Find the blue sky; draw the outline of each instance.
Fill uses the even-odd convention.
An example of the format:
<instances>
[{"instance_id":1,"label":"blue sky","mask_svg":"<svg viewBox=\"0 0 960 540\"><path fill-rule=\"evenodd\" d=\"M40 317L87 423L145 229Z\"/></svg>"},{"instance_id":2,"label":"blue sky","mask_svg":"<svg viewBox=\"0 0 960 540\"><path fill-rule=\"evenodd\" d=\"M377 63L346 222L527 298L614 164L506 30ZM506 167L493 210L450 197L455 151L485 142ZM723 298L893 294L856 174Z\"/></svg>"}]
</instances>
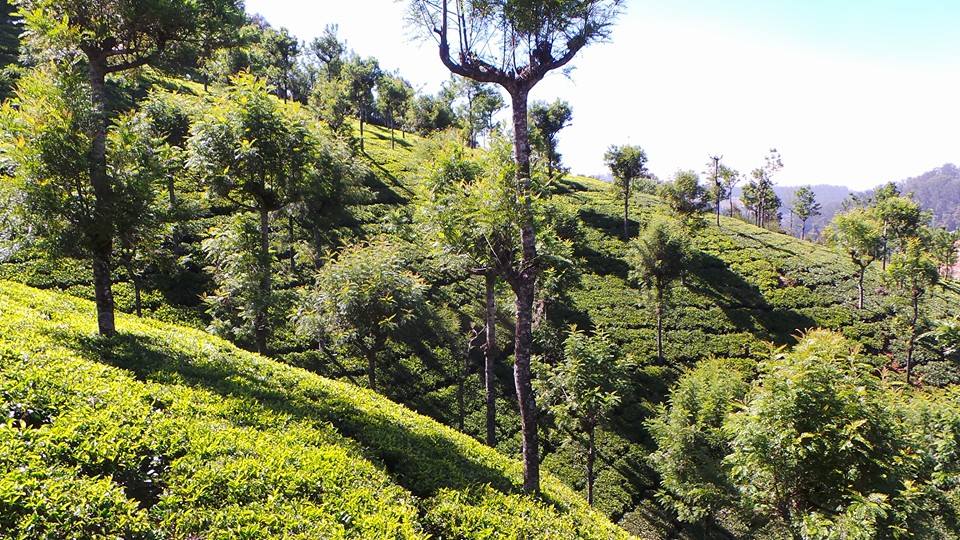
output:
<instances>
[{"instance_id":1,"label":"blue sky","mask_svg":"<svg viewBox=\"0 0 960 540\"><path fill-rule=\"evenodd\" d=\"M629 0L609 43L593 45L578 56L570 79L554 74L536 88L531 98L550 100L558 96L572 103L574 123L561 134L561 153L574 172L589 174L603 173L602 153L609 144L637 143L647 149L652 170L664 179L680 168L701 171L709 155L721 153L728 164L744 172L760 165L769 147L777 147L786 163L777 179L780 184L830 183L862 188L920 173L949 161L960 162L960 0L801 0L779 2L768 0ZM386 69L397 69L417 87L433 92L447 76L432 44L417 42L402 22L406 3L389 0L247 0L247 9L309 41L328 23L339 24L341 37L361 55L377 56Z\"/></svg>"}]
</instances>

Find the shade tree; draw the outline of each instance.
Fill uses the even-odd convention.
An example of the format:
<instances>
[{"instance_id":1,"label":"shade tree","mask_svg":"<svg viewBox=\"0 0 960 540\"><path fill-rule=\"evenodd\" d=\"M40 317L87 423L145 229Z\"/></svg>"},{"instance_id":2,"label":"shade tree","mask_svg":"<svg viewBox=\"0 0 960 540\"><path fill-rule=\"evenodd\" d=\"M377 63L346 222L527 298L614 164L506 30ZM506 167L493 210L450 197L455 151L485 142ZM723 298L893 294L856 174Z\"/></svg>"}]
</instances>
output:
<instances>
[{"instance_id":1,"label":"shade tree","mask_svg":"<svg viewBox=\"0 0 960 540\"><path fill-rule=\"evenodd\" d=\"M688 230L695 229L704 223L701 214L707 207L706 193L702 186L698 175L692 170L681 171L676 172L670 181L661 185L658 191L670 210Z\"/></svg>"},{"instance_id":2,"label":"shade tree","mask_svg":"<svg viewBox=\"0 0 960 540\"><path fill-rule=\"evenodd\" d=\"M663 318L672 296L673 286L684 275L690 259L690 246L688 236L676 226L672 219L656 215L650 219L642 233L631 244L627 259L630 269L630 278L652 298L656 328L656 349L658 362L664 362L663 343L664 328Z\"/></svg>"},{"instance_id":3,"label":"shade tree","mask_svg":"<svg viewBox=\"0 0 960 540\"><path fill-rule=\"evenodd\" d=\"M296 201L305 185L318 181L318 141L305 116L293 105L284 105L272 97L265 82L247 73L233 78L233 84L214 98L207 109L194 125L188 145L188 166L201 180L213 196L231 205L239 211L252 213L257 219L258 240L255 246L248 240L249 220L237 218L233 226L241 231L236 234L239 242L216 242L209 244L208 249L215 264L223 258L213 252L220 246L244 247L250 257L243 266L258 276L258 289L253 304L236 305L228 284L220 283L221 292L211 297L219 307L228 311L240 310L242 320L251 327L256 349L265 355L268 351L267 342L270 331L269 310L274 298L272 291L271 213L279 211ZM240 255L224 254L227 258Z\"/></svg>"},{"instance_id":4,"label":"shade tree","mask_svg":"<svg viewBox=\"0 0 960 540\"><path fill-rule=\"evenodd\" d=\"M560 131L569 126L573 118L571 106L565 101L558 99L550 103L536 101L531 104L529 113L530 117L530 137L533 153L540 161L546 165L548 179L553 179L555 171L560 170L562 166L561 161L562 157L558 150L559 144L558 136Z\"/></svg>"},{"instance_id":5,"label":"shade tree","mask_svg":"<svg viewBox=\"0 0 960 540\"><path fill-rule=\"evenodd\" d=\"M587 45L608 38L613 22L621 9L621 0L588 0L573 3L537 1L520 5L474 0L453 3L452 10L448 0L410 0L410 21L428 39L435 39L441 61L452 73L478 81L500 85L511 97L515 169L515 195L520 211L520 255L516 265L504 275L516 298L516 320L514 354L514 372L521 419L525 491L539 491L539 450L536 400L532 389L530 363L533 341L532 329L534 294L538 271L537 241L532 206L528 104L529 93L548 73L564 67Z\"/></svg>"},{"instance_id":6,"label":"shade tree","mask_svg":"<svg viewBox=\"0 0 960 540\"><path fill-rule=\"evenodd\" d=\"M791 211L800 221L801 225L800 232L800 238L804 240L808 220L821 214L821 205L816 200L815 192L808 186L802 186L795 191L793 195L793 200L791 204Z\"/></svg>"},{"instance_id":7,"label":"shade tree","mask_svg":"<svg viewBox=\"0 0 960 540\"><path fill-rule=\"evenodd\" d=\"M119 262L127 272L135 287L135 310L140 314L141 274L158 244L159 224L156 196L160 183L166 174L164 157L169 149L153 136L144 114L127 114L115 118L107 129L104 150L106 173L110 181L110 209L97 208L96 195L90 177L95 157L89 152L99 119L89 104L90 90L81 73L46 65L20 77L14 99L4 105L1 124L7 140L2 153L13 165L10 187L19 192L17 208L20 217L31 224L53 253L85 257L96 265L103 262L102 255L96 255L104 234L102 227L115 228L107 260ZM105 326L106 314L101 312L98 322Z\"/></svg>"},{"instance_id":8,"label":"shade tree","mask_svg":"<svg viewBox=\"0 0 960 540\"><path fill-rule=\"evenodd\" d=\"M602 331L589 335L573 326L563 343L563 359L547 369L540 388L546 402L562 428L586 437L586 479L588 504L594 505L594 493L597 428L602 426L621 402L622 396L628 389L633 364L629 357L620 354L609 335Z\"/></svg>"},{"instance_id":9,"label":"shade tree","mask_svg":"<svg viewBox=\"0 0 960 540\"><path fill-rule=\"evenodd\" d=\"M496 295L500 266L510 265L516 249L513 225L516 221L513 200L501 175L497 175L496 152L479 157L447 136L438 136L424 147L419 168L423 177L418 184L415 221L423 225L428 245L449 264L460 266L473 275L482 276L484 281L484 378L486 421L486 444L496 447L496 393L495 366L498 355L496 331L497 315Z\"/></svg>"},{"instance_id":10,"label":"shade tree","mask_svg":"<svg viewBox=\"0 0 960 540\"><path fill-rule=\"evenodd\" d=\"M426 285L419 277L406 268L407 263L399 246L387 238L377 238L372 241L348 246L330 258L317 272L314 284L302 298L294 323L301 332L350 351L366 360L368 384L371 389L376 389L378 357L384 356L386 343L393 335L419 319L419 313L423 306Z\"/></svg>"},{"instance_id":11,"label":"shade tree","mask_svg":"<svg viewBox=\"0 0 960 540\"><path fill-rule=\"evenodd\" d=\"M19 6L26 26L29 45L38 58L59 61L81 60L86 65L90 119L83 127L89 143L88 173L81 175L76 170L74 181L88 181L90 188L87 203L90 213L90 226L86 227L88 248L93 268L99 332L105 335L115 334L114 301L112 290L113 255L116 227L112 212L115 207L114 187L107 172L107 134L110 116L107 94L107 76L158 62L162 56L178 43L194 39L203 28L206 20L230 20L227 14L243 10L238 2L219 2L211 5L185 0L96 0L81 2L69 0L23 0Z\"/></svg>"},{"instance_id":12,"label":"shade tree","mask_svg":"<svg viewBox=\"0 0 960 540\"><path fill-rule=\"evenodd\" d=\"M638 146L632 145L614 146L608 148L604 156L604 161L613 176L617 195L624 200L623 221L623 240L629 239L629 206L631 195L631 191L635 182L649 174L646 167L647 156L644 150Z\"/></svg>"},{"instance_id":13,"label":"shade tree","mask_svg":"<svg viewBox=\"0 0 960 540\"><path fill-rule=\"evenodd\" d=\"M397 120L404 118L414 94L414 90L409 82L396 75L384 75L377 82L377 94L376 101L380 112L384 115L390 129L391 141L391 148L395 147L394 131L397 126Z\"/></svg>"},{"instance_id":14,"label":"shade tree","mask_svg":"<svg viewBox=\"0 0 960 540\"><path fill-rule=\"evenodd\" d=\"M909 385L912 379L912 372L917 339L924 329L923 310L923 300L929 293L930 288L938 282L939 272L935 262L927 253L923 244L919 238L913 238L908 240L899 252L894 255L886 270L886 279L894 286L900 297L904 299L910 308L906 315L899 316L906 331L906 380Z\"/></svg>"},{"instance_id":15,"label":"shade tree","mask_svg":"<svg viewBox=\"0 0 960 540\"><path fill-rule=\"evenodd\" d=\"M837 214L825 231L824 235L830 245L847 256L857 268L856 275L858 296L857 303L857 309L864 309L864 282L867 268L881 256L882 246L882 226L873 213L863 208L855 208L846 212Z\"/></svg>"}]
</instances>

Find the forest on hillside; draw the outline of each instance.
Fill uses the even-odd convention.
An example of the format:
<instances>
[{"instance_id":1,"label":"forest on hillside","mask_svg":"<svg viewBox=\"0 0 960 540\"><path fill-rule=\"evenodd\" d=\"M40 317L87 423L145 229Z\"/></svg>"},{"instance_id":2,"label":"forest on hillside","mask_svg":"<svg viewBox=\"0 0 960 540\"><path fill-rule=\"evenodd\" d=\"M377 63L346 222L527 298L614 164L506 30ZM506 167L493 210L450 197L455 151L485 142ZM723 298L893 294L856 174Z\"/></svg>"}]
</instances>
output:
<instances>
[{"instance_id":1,"label":"forest on hillside","mask_svg":"<svg viewBox=\"0 0 960 540\"><path fill-rule=\"evenodd\" d=\"M408 26L425 38L451 76L436 93L418 92L403 74L349 49L333 20L308 44L233 0L22 0L5 6L0 37L3 104L0 119L0 414L0 538L681 538L960 538L960 286L947 271L957 264L956 212L931 199L959 175L952 166L830 204L809 185L784 194L775 184L787 157L770 147L750 171L736 171L715 155L661 180L650 173L644 147L612 140L604 156L610 182L572 174L559 150L559 138L577 118L570 102L529 100L531 90L609 37L626 6L619 0L505 2L408 0Z\"/></svg>"}]
</instances>

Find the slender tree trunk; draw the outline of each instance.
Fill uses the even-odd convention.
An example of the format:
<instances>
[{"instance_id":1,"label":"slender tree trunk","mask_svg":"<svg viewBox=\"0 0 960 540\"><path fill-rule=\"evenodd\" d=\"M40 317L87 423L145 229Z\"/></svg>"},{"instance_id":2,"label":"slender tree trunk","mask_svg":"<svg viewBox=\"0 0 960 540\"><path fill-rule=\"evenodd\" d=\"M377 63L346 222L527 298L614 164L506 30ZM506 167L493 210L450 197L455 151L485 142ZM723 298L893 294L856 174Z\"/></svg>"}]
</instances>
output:
<instances>
[{"instance_id":1,"label":"slender tree trunk","mask_svg":"<svg viewBox=\"0 0 960 540\"><path fill-rule=\"evenodd\" d=\"M365 117L362 106L359 113L360 125L360 147L362 153L364 150L364 129Z\"/></svg>"},{"instance_id":2,"label":"slender tree trunk","mask_svg":"<svg viewBox=\"0 0 960 540\"><path fill-rule=\"evenodd\" d=\"M175 208L177 202L175 188L175 178L173 174L169 174L167 178L167 185L169 204L171 210Z\"/></svg>"},{"instance_id":3,"label":"slender tree trunk","mask_svg":"<svg viewBox=\"0 0 960 540\"><path fill-rule=\"evenodd\" d=\"M131 278L134 286L135 298L135 312L137 317L140 318L142 317L142 309L141 290L141 286L139 278L131 274Z\"/></svg>"},{"instance_id":4,"label":"slender tree trunk","mask_svg":"<svg viewBox=\"0 0 960 540\"><path fill-rule=\"evenodd\" d=\"M497 354L496 331L496 299L495 295L496 275L492 272L488 272L485 276L485 332L486 344L484 350L484 372L486 419L486 444L491 447L496 447L496 410L495 365Z\"/></svg>"},{"instance_id":5,"label":"slender tree trunk","mask_svg":"<svg viewBox=\"0 0 960 540\"><path fill-rule=\"evenodd\" d=\"M662 291L658 288L657 293L656 306L655 310L656 312L656 339L657 357L658 361L661 365L664 363L663 346L663 340L662 336L663 332L663 295Z\"/></svg>"},{"instance_id":6,"label":"slender tree trunk","mask_svg":"<svg viewBox=\"0 0 960 540\"><path fill-rule=\"evenodd\" d=\"M530 191L530 154L527 118L527 90L515 90L512 94L512 101L515 148L517 193L523 212L520 230L521 242L521 260L512 284L516 298L516 315L514 359L514 373L521 420L524 477L523 488L527 493L539 492L539 448L536 404L531 379L532 331L533 306L537 273L537 251L535 230L533 224Z\"/></svg>"},{"instance_id":7,"label":"slender tree trunk","mask_svg":"<svg viewBox=\"0 0 960 540\"><path fill-rule=\"evenodd\" d=\"M260 231L260 243L258 256L261 267L260 291L261 301L256 313L254 322L255 344L258 352L264 355L268 355L267 338L269 331L267 299L270 295L271 289L271 257L269 249L269 211L265 206L261 206L259 213Z\"/></svg>"},{"instance_id":8,"label":"slender tree trunk","mask_svg":"<svg viewBox=\"0 0 960 540\"><path fill-rule=\"evenodd\" d=\"M802 219L804 220L801 220L801 231L800 238L801 240L805 240L805 233L806 219Z\"/></svg>"},{"instance_id":9,"label":"slender tree trunk","mask_svg":"<svg viewBox=\"0 0 960 540\"><path fill-rule=\"evenodd\" d=\"M914 290L912 297L912 315L910 331L910 335L908 341L906 371L906 380L908 385L911 384L912 376L912 369L914 349L915 349L916 331L919 318L919 294Z\"/></svg>"},{"instance_id":10,"label":"slender tree trunk","mask_svg":"<svg viewBox=\"0 0 960 540\"><path fill-rule=\"evenodd\" d=\"M376 352L372 350L367 352L367 367L368 385L371 390L376 390Z\"/></svg>"},{"instance_id":11,"label":"slender tree trunk","mask_svg":"<svg viewBox=\"0 0 960 540\"><path fill-rule=\"evenodd\" d=\"M392 149L396 148L395 147L395 143L394 126L394 122L391 115L390 124L391 148Z\"/></svg>"},{"instance_id":12,"label":"slender tree trunk","mask_svg":"<svg viewBox=\"0 0 960 540\"><path fill-rule=\"evenodd\" d=\"M591 425L588 429L588 444L587 467L587 485L588 491L587 495L588 503L591 507L594 503L594 475L595 453L595 426Z\"/></svg>"},{"instance_id":13,"label":"slender tree trunk","mask_svg":"<svg viewBox=\"0 0 960 540\"><path fill-rule=\"evenodd\" d=\"M624 192L624 210L623 233L623 238L625 241L629 238L628 221L629 206L630 194L630 187L629 180L626 180L626 186Z\"/></svg>"},{"instance_id":14,"label":"slender tree trunk","mask_svg":"<svg viewBox=\"0 0 960 540\"><path fill-rule=\"evenodd\" d=\"M91 245L92 262L99 334L109 336L116 334L114 311L115 304L112 292L112 276L113 226L111 208L113 193L107 173L106 153L107 111L105 79L107 69L105 58L89 58L89 78L92 96L92 107L95 119L91 153L90 179L94 193L94 212L92 228L88 233Z\"/></svg>"},{"instance_id":15,"label":"slender tree trunk","mask_svg":"<svg viewBox=\"0 0 960 540\"><path fill-rule=\"evenodd\" d=\"M721 224L720 220L721 208L721 197L722 193L721 188L722 188L719 177L719 164L720 160L718 156L714 156L713 160L715 167L714 175L715 191L716 223L719 228Z\"/></svg>"},{"instance_id":16,"label":"slender tree trunk","mask_svg":"<svg viewBox=\"0 0 960 540\"><path fill-rule=\"evenodd\" d=\"M730 198L728 199L729 205L729 213L730 217L733 217L735 208L732 192L732 187L731 189Z\"/></svg>"},{"instance_id":17,"label":"slender tree trunk","mask_svg":"<svg viewBox=\"0 0 960 540\"><path fill-rule=\"evenodd\" d=\"M858 277L858 309L864 309L864 285L865 267L860 266L860 271Z\"/></svg>"},{"instance_id":18,"label":"slender tree trunk","mask_svg":"<svg viewBox=\"0 0 960 540\"><path fill-rule=\"evenodd\" d=\"M289 260L290 270L292 274L296 274L296 253L294 245L294 220L292 214L288 214L288 242L290 251Z\"/></svg>"}]
</instances>

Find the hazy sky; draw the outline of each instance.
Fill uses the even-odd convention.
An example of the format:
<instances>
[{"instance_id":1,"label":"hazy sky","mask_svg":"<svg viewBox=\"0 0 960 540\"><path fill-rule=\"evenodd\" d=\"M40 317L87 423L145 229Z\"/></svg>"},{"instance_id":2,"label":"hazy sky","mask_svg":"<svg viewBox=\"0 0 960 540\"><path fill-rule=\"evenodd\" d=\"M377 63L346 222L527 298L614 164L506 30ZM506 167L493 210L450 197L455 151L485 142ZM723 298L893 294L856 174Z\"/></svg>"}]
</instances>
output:
<instances>
[{"instance_id":1,"label":"hazy sky","mask_svg":"<svg viewBox=\"0 0 960 540\"><path fill-rule=\"evenodd\" d=\"M559 74L546 78L533 92L532 99L564 98L573 106L574 123L561 134L563 161L580 174L605 173L601 155L609 144L637 143L647 150L651 169L663 179L682 167L702 171L709 155L721 153L726 163L744 172L760 165L770 146L779 149L786 165L777 178L779 184L831 183L860 188L921 173L960 156L960 0L629 0L609 43L592 45L578 56L570 80ZM408 2L388 0L246 0L248 12L262 14L273 26L285 26L301 39L310 40L329 23L338 23L341 37L360 54L376 56L385 69L397 69L417 87L433 92L449 74L438 60L434 44L413 40L402 19Z\"/></svg>"}]
</instances>

